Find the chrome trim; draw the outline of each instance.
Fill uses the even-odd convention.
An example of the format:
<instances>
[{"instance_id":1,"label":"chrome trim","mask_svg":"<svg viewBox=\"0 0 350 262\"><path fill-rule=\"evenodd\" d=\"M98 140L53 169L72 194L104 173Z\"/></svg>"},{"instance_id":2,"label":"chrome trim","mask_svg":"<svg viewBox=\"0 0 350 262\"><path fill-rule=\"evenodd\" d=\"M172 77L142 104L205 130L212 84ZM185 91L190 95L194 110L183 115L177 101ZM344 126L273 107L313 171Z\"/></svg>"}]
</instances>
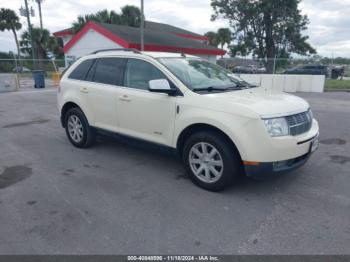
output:
<instances>
[{"instance_id":1,"label":"chrome trim","mask_svg":"<svg viewBox=\"0 0 350 262\"><path fill-rule=\"evenodd\" d=\"M307 109L291 111L286 113L271 114L267 115L260 115L261 119L265 120L273 118L276 118L285 117L297 114L303 113L308 111L312 108L308 107Z\"/></svg>"},{"instance_id":2,"label":"chrome trim","mask_svg":"<svg viewBox=\"0 0 350 262\"><path fill-rule=\"evenodd\" d=\"M293 136L297 136L307 132L311 129L313 120L310 115L311 109L308 109L310 110L298 114L287 116L285 118L288 124L289 128L289 134Z\"/></svg>"},{"instance_id":3,"label":"chrome trim","mask_svg":"<svg viewBox=\"0 0 350 262\"><path fill-rule=\"evenodd\" d=\"M297 145L299 145L312 141L318 137L319 137L319 133L317 133L317 134L308 139L298 142L297 141Z\"/></svg>"}]
</instances>

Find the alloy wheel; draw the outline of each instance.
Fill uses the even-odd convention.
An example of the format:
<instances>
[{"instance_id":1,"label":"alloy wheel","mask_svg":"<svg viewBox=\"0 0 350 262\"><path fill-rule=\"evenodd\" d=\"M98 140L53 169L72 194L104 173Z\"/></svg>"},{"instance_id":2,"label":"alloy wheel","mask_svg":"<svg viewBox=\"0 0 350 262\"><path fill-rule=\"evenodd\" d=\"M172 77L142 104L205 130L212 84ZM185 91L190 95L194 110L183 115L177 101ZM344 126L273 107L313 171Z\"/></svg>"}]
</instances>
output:
<instances>
[{"instance_id":1,"label":"alloy wheel","mask_svg":"<svg viewBox=\"0 0 350 262\"><path fill-rule=\"evenodd\" d=\"M68 127L68 131L71 138L74 142L79 143L83 140L83 135L84 133L83 126L78 116L74 115L70 115L68 119L68 124L67 122Z\"/></svg>"},{"instance_id":2,"label":"alloy wheel","mask_svg":"<svg viewBox=\"0 0 350 262\"><path fill-rule=\"evenodd\" d=\"M189 163L192 171L197 178L206 183L214 183L220 179L223 173L224 165L222 158L219 151L212 145L203 141L192 146L191 150L189 152Z\"/></svg>"}]
</instances>

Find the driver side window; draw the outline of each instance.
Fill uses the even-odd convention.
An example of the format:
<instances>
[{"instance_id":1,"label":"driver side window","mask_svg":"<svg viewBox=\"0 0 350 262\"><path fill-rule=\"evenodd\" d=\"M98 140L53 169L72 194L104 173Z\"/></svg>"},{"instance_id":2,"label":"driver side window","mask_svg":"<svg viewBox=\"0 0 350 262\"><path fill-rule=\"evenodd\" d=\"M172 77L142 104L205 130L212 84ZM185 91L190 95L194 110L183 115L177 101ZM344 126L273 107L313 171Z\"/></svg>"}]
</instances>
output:
<instances>
[{"instance_id":1,"label":"driver side window","mask_svg":"<svg viewBox=\"0 0 350 262\"><path fill-rule=\"evenodd\" d=\"M149 90L149 81L159 79L168 79L161 71L151 64L145 61L137 59L128 59L125 72L124 81L124 86L127 87L144 90Z\"/></svg>"}]
</instances>

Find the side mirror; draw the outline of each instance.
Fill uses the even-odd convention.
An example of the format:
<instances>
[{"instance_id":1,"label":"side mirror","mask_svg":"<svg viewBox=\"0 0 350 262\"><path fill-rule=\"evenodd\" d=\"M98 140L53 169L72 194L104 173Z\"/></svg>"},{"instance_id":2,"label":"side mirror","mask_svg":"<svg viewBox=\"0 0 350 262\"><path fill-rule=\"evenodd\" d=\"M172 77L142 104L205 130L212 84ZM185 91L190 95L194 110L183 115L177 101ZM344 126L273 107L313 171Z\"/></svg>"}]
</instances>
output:
<instances>
[{"instance_id":1,"label":"side mirror","mask_svg":"<svg viewBox=\"0 0 350 262\"><path fill-rule=\"evenodd\" d=\"M169 83L168 80L164 79L157 79L153 80L150 80L149 83L149 91L154 92L170 94L174 92L175 91L171 88Z\"/></svg>"}]
</instances>

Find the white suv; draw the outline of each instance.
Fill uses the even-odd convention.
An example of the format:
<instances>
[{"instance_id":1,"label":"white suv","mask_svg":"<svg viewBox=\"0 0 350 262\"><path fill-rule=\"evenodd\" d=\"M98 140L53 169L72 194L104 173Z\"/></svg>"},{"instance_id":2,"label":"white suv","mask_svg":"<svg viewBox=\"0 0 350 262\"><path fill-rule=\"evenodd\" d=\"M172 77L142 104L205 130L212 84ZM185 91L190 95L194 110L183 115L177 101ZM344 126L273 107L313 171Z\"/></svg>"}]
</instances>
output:
<instances>
[{"instance_id":1,"label":"white suv","mask_svg":"<svg viewBox=\"0 0 350 262\"><path fill-rule=\"evenodd\" d=\"M58 103L61 115L61 121L70 141L74 146L82 148L92 145L99 130L109 131L152 142L176 149L181 156L189 176L194 183L207 190L216 191L222 190L231 184L237 176L244 173L249 176L261 177L295 169L305 163L311 154L318 146L319 127L311 112L309 104L301 98L288 94L269 90L249 84L225 69L194 56L171 53L140 52L135 50L126 49L122 50L102 50L83 57L73 64L63 75L58 94Z\"/></svg>"}]
</instances>

